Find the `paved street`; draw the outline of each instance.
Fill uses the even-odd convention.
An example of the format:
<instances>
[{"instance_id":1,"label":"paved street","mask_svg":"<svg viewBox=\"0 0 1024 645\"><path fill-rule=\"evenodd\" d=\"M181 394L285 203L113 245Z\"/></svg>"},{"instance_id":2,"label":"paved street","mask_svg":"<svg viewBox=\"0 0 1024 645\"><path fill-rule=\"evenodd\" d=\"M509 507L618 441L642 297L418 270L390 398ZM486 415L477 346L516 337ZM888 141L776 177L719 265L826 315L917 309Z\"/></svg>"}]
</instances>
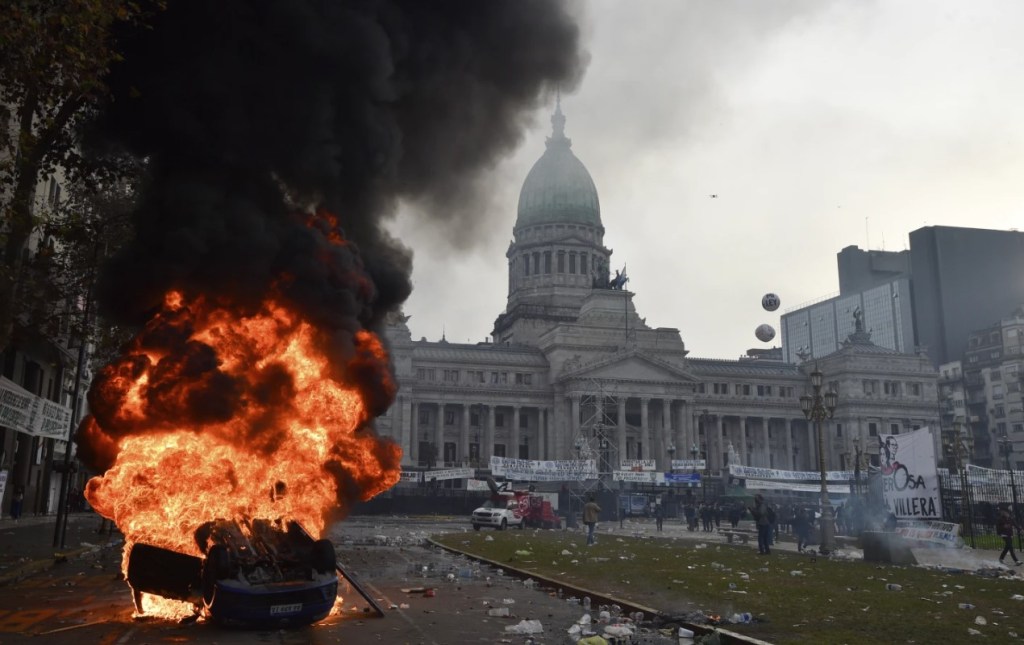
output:
<instances>
[{"instance_id":1,"label":"paved street","mask_svg":"<svg viewBox=\"0 0 1024 645\"><path fill-rule=\"evenodd\" d=\"M345 598L343 612L312 628L263 632L228 630L202 623L175 624L162 621L133 619L130 593L119 577L121 550L118 534L104 547L95 534L96 517L72 517L72 525L81 530L74 533L92 539L74 549L85 553L0 588L0 643L19 643L32 636L32 642L125 644L162 642L233 643L457 643L525 642L525 637L505 634L505 627L526 618L540 620L547 631L546 642L557 642L551 630L562 633L581 615L579 608L454 555L419 545L425 535L442 531L469 529L464 519L394 519L356 518L336 526L331 538L338 546L339 558L346 569L358 575L364 587L387 611L383 619L365 611L369 605L350 588L340 592ZM6 545L24 542L23 549L35 549L35 555L51 553L53 518L40 518L15 525L7 520L0 527ZM417 587L436 588L434 597L401 591ZM510 617L489 617L487 609L508 607ZM53 558L43 557L34 562L49 565Z\"/></svg>"},{"instance_id":2,"label":"paved street","mask_svg":"<svg viewBox=\"0 0 1024 645\"><path fill-rule=\"evenodd\" d=\"M159 620L133 619L131 597L120 575L121 535L97 535L98 517L80 513L69 520L67 561L55 564L52 545L54 517L27 518L16 524L4 519L0 526L0 644L24 642L27 636L40 643L91 643L120 644L166 642L217 643L223 645L259 642L278 643L525 643L525 636L505 633L505 627L526 619L538 619L544 627L543 642L556 642L582 613L579 607L466 559L422 544L425 537L438 532L470 531L466 518L355 517L335 526L331 535L344 568L355 575L372 598L385 609L385 617L377 618L363 598L351 588L342 588L344 610L316 626L298 630L254 631L228 630L200 622L175 623ZM718 533L687 532L681 524L670 520L659 535L649 519L601 525L603 532L711 543L725 541ZM972 569L991 565L992 553L944 549L916 552L922 563ZM509 608L509 617L490 617L487 610ZM434 595L402 591L419 587L434 589ZM793 550L794 544L784 541L776 549Z\"/></svg>"}]
</instances>

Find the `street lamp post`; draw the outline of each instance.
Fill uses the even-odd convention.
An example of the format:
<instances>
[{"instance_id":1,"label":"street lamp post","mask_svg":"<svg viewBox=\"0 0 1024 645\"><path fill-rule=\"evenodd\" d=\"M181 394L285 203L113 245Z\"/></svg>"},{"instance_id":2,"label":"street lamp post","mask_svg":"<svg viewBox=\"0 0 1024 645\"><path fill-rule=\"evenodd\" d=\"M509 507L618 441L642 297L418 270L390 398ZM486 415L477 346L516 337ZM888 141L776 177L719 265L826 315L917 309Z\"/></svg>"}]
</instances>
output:
<instances>
[{"instance_id":1,"label":"street lamp post","mask_svg":"<svg viewBox=\"0 0 1024 645\"><path fill-rule=\"evenodd\" d=\"M1018 516L1018 498L1015 480L1015 474L1010 459L1013 452L1013 444L1006 432L1004 431L998 441L1000 451L1004 458L1005 464L1010 476L1013 510L1012 513L1016 526L1020 526L1020 522ZM1022 549L1020 532L1018 530L1018 547Z\"/></svg>"},{"instance_id":2,"label":"street lamp post","mask_svg":"<svg viewBox=\"0 0 1024 645\"><path fill-rule=\"evenodd\" d=\"M860 495L861 491L860 483L861 467L861 459L862 453L860 436L853 438L853 444L855 451L855 463L854 467L855 481L855 494Z\"/></svg>"},{"instance_id":3,"label":"street lamp post","mask_svg":"<svg viewBox=\"0 0 1024 645\"><path fill-rule=\"evenodd\" d=\"M807 419L815 423L818 441L819 466L821 493L821 538L820 551L824 554L828 554L835 550L835 540L834 514L828 495L824 453L825 445L822 428L822 422L833 417L837 404L838 397L837 393L829 389L823 393L823 374L816 368L810 375L813 394L806 394L800 397L801 408Z\"/></svg>"}]
</instances>

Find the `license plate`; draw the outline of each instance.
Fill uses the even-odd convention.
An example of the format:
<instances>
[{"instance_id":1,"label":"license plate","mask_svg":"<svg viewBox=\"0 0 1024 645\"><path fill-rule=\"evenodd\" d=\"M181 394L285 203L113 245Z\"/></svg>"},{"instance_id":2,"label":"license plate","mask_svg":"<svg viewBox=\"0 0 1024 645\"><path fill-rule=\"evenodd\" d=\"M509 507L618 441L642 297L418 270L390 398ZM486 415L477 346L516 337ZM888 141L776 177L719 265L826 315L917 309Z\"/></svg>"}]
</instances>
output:
<instances>
[{"instance_id":1,"label":"license plate","mask_svg":"<svg viewBox=\"0 0 1024 645\"><path fill-rule=\"evenodd\" d=\"M289 614L299 612L302 608L302 603L296 604L276 605L270 606L270 614L272 615Z\"/></svg>"}]
</instances>

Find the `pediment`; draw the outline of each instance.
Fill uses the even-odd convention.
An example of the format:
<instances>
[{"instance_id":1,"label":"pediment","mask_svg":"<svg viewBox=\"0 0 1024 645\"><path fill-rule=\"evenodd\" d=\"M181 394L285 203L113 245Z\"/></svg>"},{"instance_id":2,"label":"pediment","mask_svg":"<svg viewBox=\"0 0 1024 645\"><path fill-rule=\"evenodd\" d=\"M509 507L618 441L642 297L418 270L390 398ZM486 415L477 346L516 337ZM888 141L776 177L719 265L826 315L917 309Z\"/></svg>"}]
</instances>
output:
<instances>
[{"instance_id":1,"label":"pediment","mask_svg":"<svg viewBox=\"0 0 1024 645\"><path fill-rule=\"evenodd\" d=\"M586 379L617 381L664 383L668 382L689 383L697 382L696 378L686 370L666 361L636 352L625 355L619 355L580 365L566 365L566 369L559 380Z\"/></svg>"}]
</instances>

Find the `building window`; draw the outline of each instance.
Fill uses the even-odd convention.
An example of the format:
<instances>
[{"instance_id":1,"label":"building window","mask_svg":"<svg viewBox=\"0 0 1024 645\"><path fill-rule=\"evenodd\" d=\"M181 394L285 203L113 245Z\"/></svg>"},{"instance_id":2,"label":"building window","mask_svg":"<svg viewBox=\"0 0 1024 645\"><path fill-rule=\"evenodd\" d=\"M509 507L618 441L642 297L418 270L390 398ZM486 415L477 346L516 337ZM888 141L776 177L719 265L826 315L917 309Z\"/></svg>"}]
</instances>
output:
<instances>
[{"instance_id":1,"label":"building window","mask_svg":"<svg viewBox=\"0 0 1024 645\"><path fill-rule=\"evenodd\" d=\"M490 383L493 384L497 384L499 381L499 373L497 372L491 372L491 376Z\"/></svg>"},{"instance_id":2,"label":"building window","mask_svg":"<svg viewBox=\"0 0 1024 645\"><path fill-rule=\"evenodd\" d=\"M1024 423L1013 423L1012 425L1012 429L1014 433L1019 433L1024 432Z\"/></svg>"},{"instance_id":3,"label":"building window","mask_svg":"<svg viewBox=\"0 0 1024 645\"><path fill-rule=\"evenodd\" d=\"M991 381L1002 381L1002 373L997 369L993 369L990 373L989 377Z\"/></svg>"},{"instance_id":4,"label":"building window","mask_svg":"<svg viewBox=\"0 0 1024 645\"><path fill-rule=\"evenodd\" d=\"M501 457L505 457L505 444L494 444L493 449L494 456Z\"/></svg>"},{"instance_id":5,"label":"building window","mask_svg":"<svg viewBox=\"0 0 1024 645\"><path fill-rule=\"evenodd\" d=\"M435 381L435 370L432 368L419 368L417 371L417 378L420 380L431 381Z\"/></svg>"},{"instance_id":6,"label":"building window","mask_svg":"<svg viewBox=\"0 0 1024 645\"><path fill-rule=\"evenodd\" d=\"M444 378L445 382L452 383L459 383L459 370L444 370Z\"/></svg>"},{"instance_id":7,"label":"building window","mask_svg":"<svg viewBox=\"0 0 1024 645\"><path fill-rule=\"evenodd\" d=\"M418 414L419 420L419 425L427 425L430 421L430 417L429 410L421 409Z\"/></svg>"},{"instance_id":8,"label":"building window","mask_svg":"<svg viewBox=\"0 0 1024 645\"><path fill-rule=\"evenodd\" d=\"M993 410L993 416L997 418L1005 418L1005 407L1001 404L997 404Z\"/></svg>"},{"instance_id":9,"label":"building window","mask_svg":"<svg viewBox=\"0 0 1024 645\"><path fill-rule=\"evenodd\" d=\"M529 373L525 374L524 375L523 381L525 385L530 386L533 384L533 379L532 377L533 375Z\"/></svg>"},{"instance_id":10,"label":"building window","mask_svg":"<svg viewBox=\"0 0 1024 645\"><path fill-rule=\"evenodd\" d=\"M587 267L587 257L588 257L586 253L580 253L580 274L586 274L588 270Z\"/></svg>"},{"instance_id":11,"label":"building window","mask_svg":"<svg viewBox=\"0 0 1024 645\"><path fill-rule=\"evenodd\" d=\"M521 414L519 421L519 429L525 429L529 428L529 418L525 414Z\"/></svg>"},{"instance_id":12,"label":"building window","mask_svg":"<svg viewBox=\"0 0 1024 645\"><path fill-rule=\"evenodd\" d=\"M474 427L480 427L480 416L478 412L470 412L470 425Z\"/></svg>"},{"instance_id":13,"label":"building window","mask_svg":"<svg viewBox=\"0 0 1024 645\"><path fill-rule=\"evenodd\" d=\"M530 275L530 257L528 253L522 257L523 275L526 276Z\"/></svg>"},{"instance_id":14,"label":"building window","mask_svg":"<svg viewBox=\"0 0 1024 645\"><path fill-rule=\"evenodd\" d=\"M877 424L875 423L869 423L869 436L873 437L877 437L878 435L878 431Z\"/></svg>"},{"instance_id":15,"label":"building window","mask_svg":"<svg viewBox=\"0 0 1024 645\"><path fill-rule=\"evenodd\" d=\"M897 435L900 433L900 428L899 424L893 423L891 424L890 425L890 434Z\"/></svg>"},{"instance_id":16,"label":"building window","mask_svg":"<svg viewBox=\"0 0 1024 645\"><path fill-rule=\"evenodd\" d=\"M884 381L883 386L884 394L888 396L892 396L894 397L900 395L900 383L895 381Z\"/></svg>"},{"instance_id":17,"label":"building window","mask_svg":"<svg viewBox=\"0 0 1024 645\"><path fill-rule=\"evenodd\" d=\"M504 428L504 413L496 412L494 416L495 424L495 428Z\"/></svg>"},{"instance_id":18,"label":"building window","mask_svg":"<svg viewBox=\"0 0 1024 645\"><path fill-rule=\"evenodd\" d=\"M998 422L997 425L997 434L1001 436L1005 434L1006 432L1006 423L1004 422Z\"/></svg>"},{"instance_id":19,"label":"building window","mask_svg":"<svg viewBox=\"0 0 1024 645\"><path fill-rule=\"evenodd\" d=\"M565 273L565 252L560 250L557 254L557 273Z\"/></svg>"},{"instance_id":20,"label":"building window","mask_svg":"<svg viewBox=\"0 0 1024 645\"><path fill-rule=\"evenodd\" d=\"M910 382L907 384L908 388L909 394L916 397L921 395L921 384L914 382Z\"/></svg>"},{"instance_id":21,"label":"building window","mask_svg":"<svg viewBox=\"0 0 1024 645\"><path fill-rule=\"evenodd\" d=\"M840 423L836 423L836 434L837 438L841 438L843 436L842 431L842 426Z\"/></svg>"},{"instance_id":22,"label":"building window","mask_svg":"<svg viewBox=\"0 0 1024 645\"><path fill-rule=\"evenodd\" d=\"M544 251L544 274L552 274L552 251Z\"/></svg>"},{"instance_id":23,"label":"building window","mask_svg":"<svg viewBox=\"0 0 1024 645\"><path fill-rule=\"evenodd\" d=\"M740 385L737 385L738 390L740 387L743 395L750 395L751 391L751 386L748 384L744 384Z\"/></svg>"},{"instance_id":24,"label":"building window","mask_svg":"<svg viewBox=\"0 0 1024 645\"><path fill-rule=\"evenodd\" d=\"M575 274L576 272L577 261L577 257L575 253L569 253L569 274Z\"/></svg>"},{"instance_id":25,"label":"building window","mask_svg":"<svg viewBox=\"0 0 1024 645\"><path fill-rule=\"evenodd\" d=\"M765 396L766 392L765 391L765 386L761 385L757 385L757 395L760 396Z\"/></svg>"},{"instance_id":26,"label":"building window","mask_svg":"<svg viewBox=\"0 0 1024 645\"><path fill-rule=\"evenodd\" d=\"M699 383L697 386L696 390L697 392L702 394L706 393L706 388L704 383Z\"/></svg>"},{"instance_id":27,"label":"building window","mask_svg":"<svg viewBox=\"0 0 1024 645\"><path fill-rule=\"evenodd\" d=\"M515 376L515 383L518 385L522 385L524 381L524 374L522 373L516 373Z\"/></svg>"},{"instance_id":28,"label":"building window","mask_svg":"<svg viewBox=\"0 0 1024 645\"><path fill-rule=\"evenodd\" d=\"M501 372L499 376L499 382L502 384L507 384L508 382L508 373L506 372Z\"/></svg>"},{"instance_id":29,"label":"building window","mask_svg":"<svg viewBox=\"0 0 1024 645\"><path fill-rule=\"evenodd\" d=\"M450 426L455 424L455 411L445 410L445 424Z\"/></svg>"}]
</instances>

